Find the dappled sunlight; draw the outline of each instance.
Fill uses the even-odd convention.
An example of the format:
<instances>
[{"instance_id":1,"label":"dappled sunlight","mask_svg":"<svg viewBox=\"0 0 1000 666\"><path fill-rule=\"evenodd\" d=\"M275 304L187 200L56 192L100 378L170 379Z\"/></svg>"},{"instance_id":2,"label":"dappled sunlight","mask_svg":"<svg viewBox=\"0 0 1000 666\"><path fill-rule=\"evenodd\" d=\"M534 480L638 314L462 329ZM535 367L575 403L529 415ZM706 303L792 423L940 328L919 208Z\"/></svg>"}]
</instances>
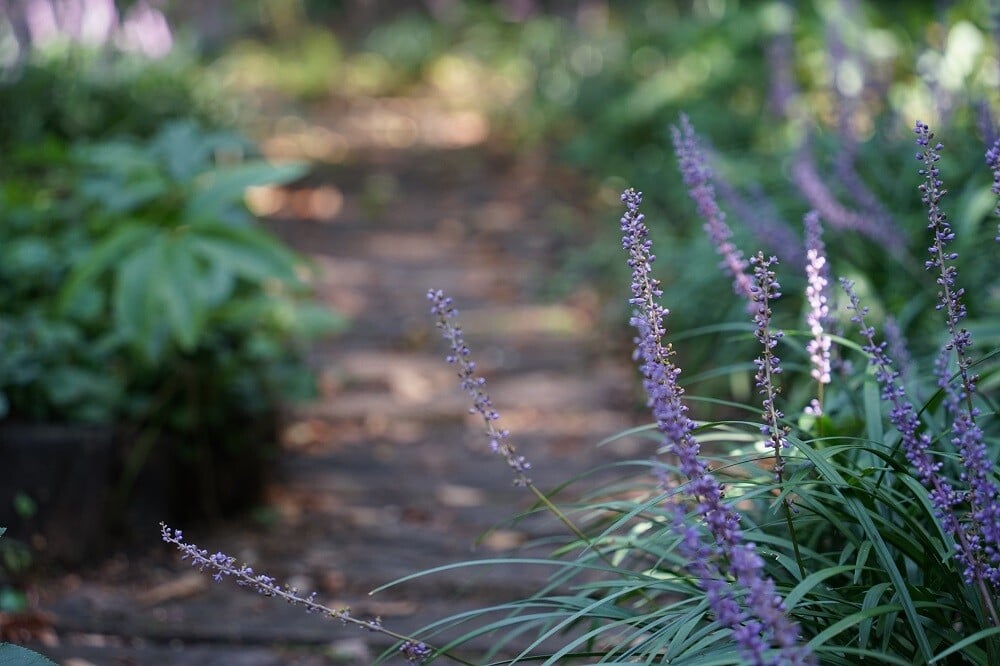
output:
<instances>
[{"instance_id":1,"label":"dappled sunlight","mask_svg":"<svg viewBox=\"0 0 1000 666\"><path fill-rule=\"evenodd\" d=\"M552 305L538 305L486 306L463 313L463 328L473 334L483 334L488 333L505 336L551 336L570 339L588 336L594 323L586 311L563 303Z\"/></svg>"},{"instance_id":2,"label":"dappled sunlight","mask_svg":"<svg viewBox=\"0 0 1000 666\"><path fill-rule=\"evenodd\" d=\"M251 212L260 217L285 217L322 222L331 222L337 219L344 207L344 193L334 185L328 184L319 187L290 189L272 186L263 186L248 188L245 195L245 201Z\"/></svg>"},{"instance_id":3,"label":"dappled sunlight","mask_svg":"<svg viewBox=\"0 0 1000 666\"><path fill-rule=\"evenodd\" d=\"M264 153L272 159L307 159L334 164L348 160L353 152L374 148L396 150L417 148L440 149L456 149L482 145L490 136L490 122L483 112L471 109L452 109L436 98L364 98L352 101L345 106L332 106L312 117L324 124L310 124L283 130L280 123L275 129L275 133L263 142Z\"/></svg>"}]
</instances>

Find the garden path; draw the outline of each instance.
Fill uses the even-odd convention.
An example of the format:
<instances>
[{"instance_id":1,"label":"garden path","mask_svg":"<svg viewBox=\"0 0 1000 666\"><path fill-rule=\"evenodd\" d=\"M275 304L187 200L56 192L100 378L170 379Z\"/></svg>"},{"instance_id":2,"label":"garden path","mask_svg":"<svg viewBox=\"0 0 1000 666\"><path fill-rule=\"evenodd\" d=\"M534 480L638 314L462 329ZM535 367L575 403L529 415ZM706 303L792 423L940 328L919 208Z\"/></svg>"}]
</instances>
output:
<instances>
[{"instance_id":1,"label":"garden path","mask_svg":"<svg viewBox=\"0 0 1000 666\"><path fill-rule=\"evenodd\" d=\"M611 352L601 327L601 301L586 283L550 303L543 296L567 232L559 224L615 224L614 219L592 219L592 195L537 151L514 155L485 143L484 119L397 100L318 108L305 120L290 115L278 123L265 147L273 154L308 156L318 164L311 177L289 189L256 191L251 199L278 235L312 258L322 273L317 285L321 300L353 318L350 330L316 349L313 360L320 376L320 399L292 413L265 507L246 519L185 529L186 537L213 552L223 550L303 590L314 590L330 606L350 605L357 616L380 616L388 627L405 633L452 613L512 598L545 576L544 570L501 566L480 567L427 577L369 596L374 587L413 572L458 561L492 557L559 530L550 520L535 517L512 525L506 519L532 505L525 490L513 487L505 464L491 455L451 369L444 362L445 348L428 313L427 288L441 287L454 296L466 335L513 441L534 464L533 477L545 489L601 463L644 453L635 441L595 447L603 438L634 424L635 382L626 354ZM383 637L302 612L190 570L158 539L157 526L151 523L149 551L139 556L119 556L91 571L64 576L40 586L41 606L53 614L58 645L41 649L66 664L135 664L261 666L268 664L369 664L390 642Z\"/></svg>"}]
</instances>

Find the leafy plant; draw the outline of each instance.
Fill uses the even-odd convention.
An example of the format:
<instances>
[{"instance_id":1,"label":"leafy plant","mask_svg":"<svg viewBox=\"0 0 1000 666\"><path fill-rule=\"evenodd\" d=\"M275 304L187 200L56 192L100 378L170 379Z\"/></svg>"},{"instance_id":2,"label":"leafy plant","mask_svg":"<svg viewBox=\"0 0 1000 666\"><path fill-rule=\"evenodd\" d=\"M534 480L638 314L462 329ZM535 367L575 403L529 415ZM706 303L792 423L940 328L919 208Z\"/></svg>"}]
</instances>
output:
<instances>
[{"instance_id":1,"label":"leafy plant","mask_svg":"<svg viewBox=\"0 0 1000 666\"><path fill-rule=\"evenodd\" d=\"M150 364L160 363L174 349L189 353L197 347L209 327L224 326L240 316L236 304L268 282L277 293L301 291L296 255L256 228L242 201L247 186L287 182L304 174L302 165L272 166L264 162L239 159L246 146L230 134L204 133L187 121L167 124L148 144L120 141L83 147L76 153L84 170L79 197L96 211L89 223L97 239L91 251L74 267L59 298L59 312L105 318L108 307L119 339ZM104 306L83 313L75 306L107 297ZM234 163L225 164L227 152Z\"/></svg>"},{"instance_id":2,"label":"leafy plant","mask_svg":"<svg viewBox=\"0 0 1000 666\"><path fill-rule=\"evenodd\" d=\"M246 399L247 389L260 390L255 399L241 404L272 404L283 391L300 396L302 382L268 366L297 365L297 342L330 332L343 324L341 319L307 300L302 260L258 227L242 203L243 191L250 185L288 181L304 173L300 165L272 166L260 160L242 158L251 146L232 134L202 131L188 121L169 124L147 143L124 139L82 146L60 154L26 155L25 177L7 179L0 196L4 197L2 288L7 316L0 333L4 350L0 385L13 412L20 418L97 421L146 417L143 395L175 358L194 357L221 372L214 381L227 382L238 395L228 396L219 406ZM266 385L247 385L241 374L260 377ZM283 374L293 381L274 384Z\"/></svg>"},{"instance_id":3,"label":"leafy plant","mask_svg":"<svg viewBox=\"0 0 1000 666\"><path fill-rule=\"evenodd\" d=\"M399 636L376 622L350 619L349 609L328 609L221 553L213 556L183 541L182 533L162 526L163 536L195 564L261 592L380 631L401 641L381 659L400 653L415 664L441 657L468 664L461 646L488 634L493 647L474 662L737 664L855 664L861 659L890 664L993 664L1000 658L1000 519L1000 480L993 465L997 452L997 339L977 341L965 327L972 302L995 299L995 284L962 289L954 232L943 207L942 149L927 126L917 122L922 197L931 237L927 263L947 334L938 341L932 372L921 376L898 339L880 343L852 282L844 279L847 318L861 332L861 345L832 332L838 319L818 214L806 218L808 330L782 330L777 323L781 295L776 260L759 252L747 261L733 243L715 202L711 176L691 125L684 118L678 131L677 149L687 185L706 218L752 324L728 330L755 337L760 349L752 366L732 365L722 370L736 376L751 374L761 400L756 405L728 403L738 416L727 421L697 422L691 418L672 343L668 342L660 282L651 274L654 258L638 192L626 190L621 228L632 276L631 295L639 365L656 423L621 435L652 437L656 458L630 462L635 473L606 487L585 490L585 501L563 506L531 482L529 462L514 446L475 369L450 299L439 291L429 292L433 311L474 409L483 418L490 449L511 468L516 483L525 487L568 528L567 539L548 559L503 559L504 563L548 564L553 572L549 583L529 597L439 620L413 636ZM380 590L423 576L494 563L489 560L445 566L393 582ZM993 195L999 195L1000 140L986 154L994 176Z\"/></svg>"}]
</instances>

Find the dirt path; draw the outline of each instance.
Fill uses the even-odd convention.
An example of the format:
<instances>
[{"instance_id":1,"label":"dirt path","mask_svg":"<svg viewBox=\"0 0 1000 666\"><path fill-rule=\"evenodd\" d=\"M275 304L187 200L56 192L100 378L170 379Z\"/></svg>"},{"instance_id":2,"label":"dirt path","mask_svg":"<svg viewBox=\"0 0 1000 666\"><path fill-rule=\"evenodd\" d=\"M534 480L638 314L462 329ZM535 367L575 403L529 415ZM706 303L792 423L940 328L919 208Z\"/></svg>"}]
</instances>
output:
<instances>
[{"instance_id":1,"label":"dirt path","mask_svg":"<svg viewBox=\"0 0 1000 666\"><path fill-rule=\"evenodd\" d=\"M603 357L593 301L582 288L565 306L539 300L555 256L553 225L568 215L586 216L579 184L536 155L515 157L490 151L465 134L449 140L449 127L461 134L462 122L412 110L400 140L397 102L385 105L315 112L313 125L294 123L269 146L274 151L314 153L320 163L312 177L293 191L258 193L276 233L314 259L324 275L318 287L323 300L354 318L350 332L317 348L314 360L321 377L321 399L297 411L290 423L267 506L256 517L203 529L186 530L188 538L213 552L223 550L303 590L316 590L324 604L351 606L356 616L380 616L393 630L410 631L454 612L511 598L544 577L545 570L481 567L420 579L370 597L371 588L409 573L462 560L496 556L559 529L543 518L508 524L506 519L530 505L530 498L513 484L503 463L490 454L449 366L425 299L427 288L439 286L454 296L468 338L498 409L521 451L532 460L537 484L546 489L603 461L643 453L624 444L598 449L593 444L635 422L626 412L636 394L628 359ZM113 559L99 570L54 581L42 588L42 605L55 614L59 646L44 649L65 664L175 664L180 665L367 664L389 643L385 638L290 608L188 570L165 545L156 545L156 525L150 525L150 556Z\"/></svg>"}]
</instances>

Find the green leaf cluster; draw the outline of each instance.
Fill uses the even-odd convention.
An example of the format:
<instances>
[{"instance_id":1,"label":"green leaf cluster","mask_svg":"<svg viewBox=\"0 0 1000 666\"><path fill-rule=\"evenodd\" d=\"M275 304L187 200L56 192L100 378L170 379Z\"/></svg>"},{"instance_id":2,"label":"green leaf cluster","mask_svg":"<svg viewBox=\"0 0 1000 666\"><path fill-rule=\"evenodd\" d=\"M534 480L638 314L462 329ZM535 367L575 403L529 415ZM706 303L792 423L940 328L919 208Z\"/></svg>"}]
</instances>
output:
<instances>
[{"instance_id":1,"label":"green leaf cluster","mask_svg":"<svg viewBox=\"0 0 1000 666\"><path fill-rule=\"evenodd\" d=\"M344 319L310 301L308 263L258 226L242 200L247 186L288 183L304 174L303 165L273 165L252 156L253 145L233 133L203 129L188 119L167 123L148 139L124 138L68 145L55 142L23 147L12 155L20 169L9 169L0 186L0 292L4 316L0 324L0 405L8 418L84 422L159 422L186 431L207 420L192 413L273 410L283 400L308 394L309 374L301 360L304 342L342 328ZM214 401L194 411L189 402L208 396Z\"/></svg>"}]
</instances>

